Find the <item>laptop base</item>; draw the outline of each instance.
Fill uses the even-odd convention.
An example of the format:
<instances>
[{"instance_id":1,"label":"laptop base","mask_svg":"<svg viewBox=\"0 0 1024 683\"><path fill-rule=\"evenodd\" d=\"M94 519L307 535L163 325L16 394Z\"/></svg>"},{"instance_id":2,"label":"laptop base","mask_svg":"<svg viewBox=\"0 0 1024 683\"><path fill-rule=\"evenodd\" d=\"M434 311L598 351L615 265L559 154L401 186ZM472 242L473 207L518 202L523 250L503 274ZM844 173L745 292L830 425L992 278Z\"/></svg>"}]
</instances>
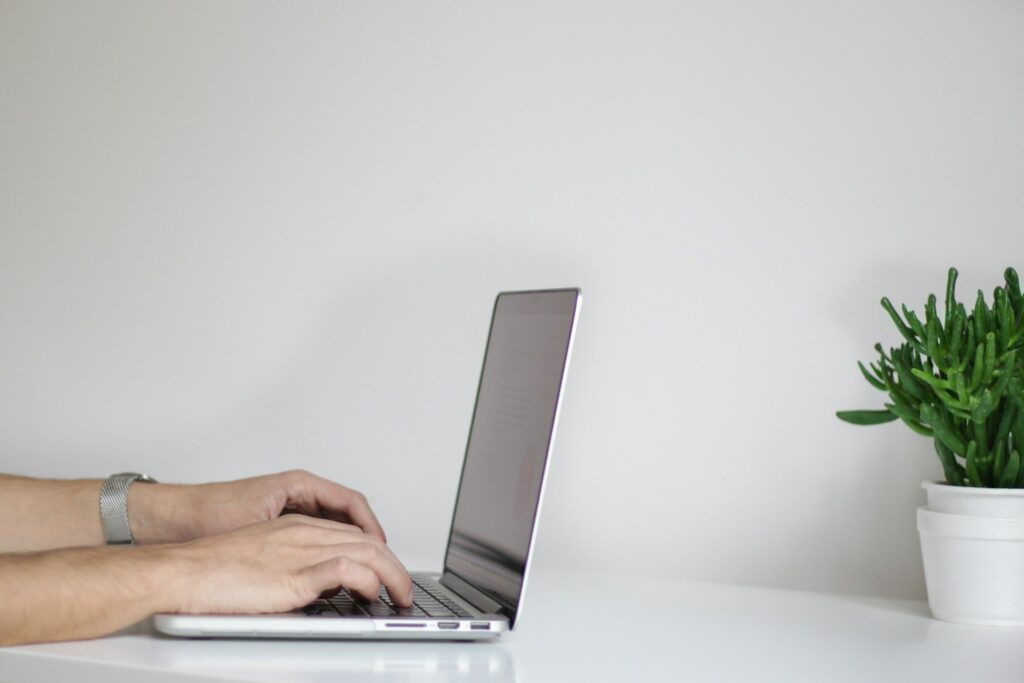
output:
<instances>
[{"instance_id":1,"label":"laptop base","mask_svg":"<svg viewBox=\"0 0 1024 683\"><path fill-rule=\"evenodd\" d=\"M437 580L437 574L418 573L413 575L417 583L428 585L435 594L446 595L445 600L453 600L467 616L451 616L435 617L402 615L398 614L378 616L340 614L324 600L319 600L307 607L285 613L246 615L159 614L154 617L154 625L158 631L172 636L198 638L257 638L434 640L463 641L492 639L507 631L509 624L504 616L492 614L479 614L444 588ZM376 602L377 608L385 606Z\"/></svg>"}]
</instances>

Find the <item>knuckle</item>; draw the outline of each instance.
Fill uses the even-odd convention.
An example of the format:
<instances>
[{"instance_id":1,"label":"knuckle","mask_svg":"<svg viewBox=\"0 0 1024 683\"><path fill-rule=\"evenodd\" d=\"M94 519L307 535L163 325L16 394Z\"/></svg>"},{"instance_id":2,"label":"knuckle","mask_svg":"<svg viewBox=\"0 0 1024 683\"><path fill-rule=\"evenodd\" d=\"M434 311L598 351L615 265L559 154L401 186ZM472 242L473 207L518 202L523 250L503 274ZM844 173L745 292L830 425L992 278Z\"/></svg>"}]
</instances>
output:
<instances>
[{"instance_id":1,"label":"knuckle","mask_svg":"<svg viewBox=\"0 0 1024 683\"><path fill-rule=\"evenodd\" d=\"M301 521L297 521L282 528L282 534L289 540L300 543L308 543L317 539L319 528Z\"/></svg>"},{"instance_id":2,"label":"knuckle","mask_svg":"<svg viewBox=\"0 0 1024 683\"><path fill-rule=\"evenodd\" d=\"M316 527L302 523L298 523L291 527L292 536L296 539L302 541L311 541L316 535Z\"/></svg>"},{"instance_id":3,"label":"knuckle","mask_svg":"<svg viewBox=\"0 0 1024 683\"><path fill-rule=\"evenodd\" d=\"M372 559L381 556L382 550L379 545L369 540L358 543L359 550L362 554Z\"/></svg>"},{"instance_id":4,"label":"knuckle","mask_svg":"<svg viewBox=\"0 0 1024 683\"><path fill-rule=\"evenodd\" d=\"M303 469L291 469L281 473L281 475L284 479L291 480L301 480L310 476L309 472Z\"/></svg>"},{"instance_id":5,"label":"knuckle","mask_svg":"<svg viewBox=\"0 0 1024 683\"><path fill-rule=\"evenodd\" d=\"M336 557L333 561L334 569L340 577L351 573L354 565L352 561L345 557Z\"/></svg>"}]
</instances>

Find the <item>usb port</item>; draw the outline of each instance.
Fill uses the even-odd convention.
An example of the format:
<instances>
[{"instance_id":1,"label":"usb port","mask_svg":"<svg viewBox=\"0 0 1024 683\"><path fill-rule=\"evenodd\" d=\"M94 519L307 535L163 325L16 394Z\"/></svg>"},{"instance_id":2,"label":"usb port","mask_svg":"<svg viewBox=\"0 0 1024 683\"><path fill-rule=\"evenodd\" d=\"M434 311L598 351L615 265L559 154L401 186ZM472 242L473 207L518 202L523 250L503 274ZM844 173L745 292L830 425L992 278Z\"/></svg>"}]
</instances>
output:
<instances>
[{"instance_id":1,"label":"usb port","mask_svg":"<svg viewBox=\"0 0 1024 683\"><path fill-rule=\"evenodd\" d=\"M491 626L490 622L472 622L471 625L471 630L490 630Z\"/></svg>"},{"instance_id":2,"label":"usb port","mask_svg":"<svg viewBox=\"0 0 1024 683\"><path fill-rule=\"evenodd\" d=\"M438 626L440 629L451 630L459 628L459 622L438 622Z\"/></svg>"}]
</instances>

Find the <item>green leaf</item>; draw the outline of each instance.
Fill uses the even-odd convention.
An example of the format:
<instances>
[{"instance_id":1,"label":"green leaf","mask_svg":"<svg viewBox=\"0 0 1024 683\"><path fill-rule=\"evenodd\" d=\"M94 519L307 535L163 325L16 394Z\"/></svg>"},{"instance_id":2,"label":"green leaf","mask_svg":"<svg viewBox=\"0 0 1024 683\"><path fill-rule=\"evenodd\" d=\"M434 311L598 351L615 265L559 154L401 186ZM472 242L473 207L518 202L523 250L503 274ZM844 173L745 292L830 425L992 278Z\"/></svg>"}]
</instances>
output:
<instances>
[{"instance_id":1,"label":"green leaf","mask_svg":"<svg viewBox=\"0 0 1024 683\"><path fill-rule=\"evenodd\" d=\"M963 372L957 369L951 379L955 388L957 399L963 406L966 409L970 402L969 392L967 391L965 378Z\"/></svg>"},{"instance_id":2,"label":"green leaf","mask_svg":"<svg viewBox=\"0 0 1024 683\"><path fill-rule=\"evenodd\" d=\"M984 299L984 293L979 288L974 310L972 315L973 319L976 337L979 341L984 338L988 331L988 309Z\"/></svg>"},{"instance_id":3,"label":"green leaf","mask_svg":"<svg viewBox=\"0 0 1024 683\"><path fill-rule=\"evenodd\" d=\"M993 479L1000 480L1007 465L1006 451L1005 447L1006 445L1004 441L997 441L994 452L992 469Z\"/></svg>"},{"instance_id":4,"label":"green leaf","mask_svg":"<svg viewBox=\"0 0 1024 683\"><path fill-rule=\"evenodd\" d=\"M987 385L992 379L996 360L995 335L993 332L987 332L985 340L985 355L983 381Z\"/></svg>"},{"instance_id":5,"label":"green leaf","mask_svg":"<svg viewBox=\"0 0 1024 683\"><path fill-rule=\"evenodd\" d=\"M889 411L898 416L909 428L917 433L927 437L933 437L933 431L928 427L922 424L913 410L906 406L895 404L885 404Z\"/></svg>"},{"instance_id":6,"label":"green leaf","mask_svg":"<svg viewBox=\"0 0 1024 683\"><path fill-rule=\"evenodd\" d=\"M836 416L840 419L849 423L859 425L871 425L887 423L898 419L898 416L887 410L855 410L851 411L840 411L836 412Z\"/></svg>"},{"instance_id":7,"label":"green leaf","mask_svg":"<svg viewBox=\"0 0 1024 683\"><path fill-rule=\"evenodd\" d=\"M964 482L965 472L964 467L957 462L953 452L948 449L940 440L934 439L934 446L937 453L942 464L947 483L957 486L963 486Z\"/></svg>"},{"instance_id":8,"label":"green leaf","mask_svg":"<svg viewBox=\"0 0 1024 683\"><path fill-rule=\"evenodd\" d=\"M1007 393L1016 369L1016 351L1011 351L1008 355L1008 357L1002 368L994 373L999 376L992 389L992 393L996 398L1001 400Z\"/></svg>"},{"instance_id":9,"label":"green leaf","mask_svg":"<svg viewBox=\"0 0 1024 683\"><path fill-rule=\"evenodd\" d=\"M1023 311L1020 285L1017 273L1013 268L1007 268L1004 272L1004 279L1009 300L1014 312L1019 315Z\"/></svg>"},{"instance_id":10,"label":"green leaf","mask_svg":"<svg viewBox=\"0 0 1024 683\"><path fill-rule=\"evenodd\" d=\"M948 273L945 300L945 320L947 329L950 328L951 320L956 303L955 294L956 281L959 273L955 267L950 267Z\"/></svg>"},{"instance_id":11,"label":"green leaf","mask_svg":"<svg viewBox=\"0 0 1024 683\"><path fill-rule=\"evenodd\" d=\"M910 371L916 377L935 388L946 389L950 389L952 388L949 382L934 375L915 368Z\"/></svg>"},{"instance_id":12,"label":"green leaf","mask_svg":"<svg viewBox=\"0 0 1024 683\"><path fill-rule=\"evenodd\" d=\"M1004 406L999 421L995 438L999 442L1004 441L1009 438L1010 431L1016 418L1017 408L1012 402L1007 401Z\"/></svg>"},{"instance_id":13,"label":"green leaf","mask_svg":"<svg viewBox=\"0 0 1024 683\"><path fill-rule=\"evenodd\" d=\"M921 353L927 352L923 344L907 326L900 317L890 301L887 297L882 297L881 304L888 313L902 336L917 350Z\"/></svg>"},{"instance_id":14,"label":"green leaf","mask_svg":"<svg viewBox=\"0 0 1024 683\"><path fill-rule=\"evenodd\" d=\"M857 363L866 380L877 389L884 391L886 390L885 384L881 381L870 374L861 361Z\"/></svg>"},{"instance_id":15,"label":"green leaf","mask_svg":"<svg viewBox=\"0 0 1024 683\"><path fill-rule=\"evenodd\" d=\"M926 334L924 326L916 315L916 313L908 309L906 305L902 305L901 308L905 317L909 323L911 328L920 338L924 338Z\"/></svg>"},{"instance_id":16,"label":"green leaf","mask_svg":"<svg viewBox=\"0 0 1024 683\"><path fill-rule=\"evenodd\" d=\"M1019 449L1020 444L1024 441L1024 411L1018 405L1014 423L1011 433L1013 439L1013 443L1012 445L1014 449Z\"/></svg>"},{"instance_id":17,"label":"green leaf","mask_svg":"<svg viewBox=\"0 0 1024 683\"><path fill-rule=\"evenodd\" d=\"M984 343L979 343L976 348L972 370L970 385L967 389L968 393L973 393L981 386L984 374L984 354L985 352Z\"/></svg>"},{"instance_id":18,"label":"green leaf","mask_svg":"<svg viewBox=\"0 0 1024 683\"><path fill-rule=\"evenodd\" d=\"M997 287L994 292L996 317L998 326L1000 346L1004 349L1008 347L1012 342L1012 328L1014 315L1008 300L1007 295L1004 289Z\"/></svg>"},{"instance_id":19,"label":"green leaf","mask_svg":"<svg viewBox=\"0 0 1024 683\"><path fill-rule=\"evenodd\" d=\"M979 458L985 458L989 455L988 442L986 423L984 419L975 419L975 414L972 414L971 426L973 426L974 432L974 441L977 446Z\"/></svg>"},{"instance_id":20,"label":"green leaf","mask_svg":"<svg viewBox=\"0 0 1024 683\"><path fill-rule=\"evenodd\" d=\"M942 341L940 327L937 317L930 316L927 321L926 328L927 335L925 341L928 356L932 358L934 362L941 370L946 369L948 357L941 347Z\"/></svg>"},{"instance_id":21,"label":"green leaf","mask_svg":"<svg viewBox=\"0 0 1024 683\"><path fill-rule=\"evenodd\" d=\"M899 358L894 358L894 366L901 385L905 390L908 393L919 401L925 401L929 400L929 392L926 384L922 383L915 379L911 369L903 359Z\"/></svg>"},{"instance_id":22,"label":"green leaf","mask_svg":"<svg viewBox=\"0 0 1024 683\"><path fill-rule=\"evenodd\" d=\"M973 421L977 423L983 423L998 406L998 402L989 389L985 389L978 399L971 412Z\"/></svg>"},{"instance_id":23,"label":"green leaf","mask_svg":"<svg viewBox=\"0 0 1024 683\"><path fill-rule=\"evenodd\" d=\"M971 353L973 349L975 349L977 342L975 332L975 327L973 324L972 319L969 318L966 325L967 331L966 341L964 347L965 356L962 361L964 364L965 370L971 359Z\"/></svg>"},{"instance_id":24,"label":"green leaf","mask_svg":"<svg viewBox=\"0 0 1024 683\"><path fill-rule=\"evenodd\" d=\"M1011 454L1004 470L998 482L998 487L1003 488L1012 488L1017 486L1021 463L1018 451L1014 450Z\"/></svg>"},{"instance_id":25,"label":"green leaf","mask_svg":"<svg viewBox=\"0 0 1024 683\"><path fill-rule=\"evenodd\" d=\"M962 347L964 339L964 335L965 315L962 313L963 309L962 304L953 311L953 320L952 324L949 328L949 337L948 341L951 358L951 364L958 364L960 351Z\"/></svg>"},{"instance_id":26,"label":"green leaf","mask_svg":"<svg viewBox=\"0 0 1024 683\"><path fill-rule=\"evenodd\" d=\"M984 483L978 470L976 454L977 454L977 445L975 441L971 440L967 448L965 468L968 478L972 485L978 487L984 487Z\"/></svg>"},{"instance_id":27,"label":"green leaf","mask_svg":"<svg viewBox=\"0 0 1024 683\"><path fill-rule=\"evenodd\" d=\"M1009 381L1007 389L1007 393L1013 400L1021 411L1024 411L1024 377L1018 372L1013 375Z\"/></svg>"},{"instance_id":28,"label":"green leaf","mask_svg":"<svg viewBox=\"0 0 1024 683\"><path fill-rule=\"evenodd\" d=\"M927 404L922 404L920 408L920 421L924 424L930 426L937 438L954 453L962 454L966 453L966 444L937 408Z\"/></svg>"},{"instance_id":29,"label":"green leaf","mask_svg":"<svg viewBox=\"0 0 1024 683\"><path fill-rule=\"evenodd\" d=\"M958 416L966 419L970 419L970 408L969 404L962 402L954 396L941 390L935 390L935 393L944 404L948 408Z\"/></svg>"},{"instance_id":30,"label":"green leaf","mask_svg":"<svg viewBox=\"0 0 1024 683\"><path fill-rule=\"evenodd\" d=\"M925 308L926 320L926 326L934 321L937 335L937 339L940 343L944 341L945 337L945 330L942 322L937 313L937 301L934 294L930 294L927 300Z\"/></svg>"}]
</instances>

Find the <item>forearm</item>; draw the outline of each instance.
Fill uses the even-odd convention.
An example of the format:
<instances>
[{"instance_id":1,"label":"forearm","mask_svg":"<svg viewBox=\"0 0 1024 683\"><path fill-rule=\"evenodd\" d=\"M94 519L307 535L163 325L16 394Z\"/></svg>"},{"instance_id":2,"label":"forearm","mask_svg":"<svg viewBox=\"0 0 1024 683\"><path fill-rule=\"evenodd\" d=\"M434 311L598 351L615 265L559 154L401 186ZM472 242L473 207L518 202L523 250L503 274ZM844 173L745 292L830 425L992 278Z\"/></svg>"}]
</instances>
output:
<instances>
[{"instance_id":1,"label":"forearm","mask_svg":"<svg viewBox=\"0 0 1024 683\"><path fill-rule=\"evenodd\" d=\"M184 574L177 565L177 557L173 546L153 546L145 548L77 548L37 553L0 554L0 645L6 645L97 637L123 628L156 612L174 610Z\"/></svg>"},{"instance_id":2,"label":"forearm","mask_svg":"<svg viewBox=\"0 0 1024 683\"><path fill-rule=\"evenodd\" d=\"M0 552L28 552L70 547L103 545L104 538L99 510L99 495L103 482L98 479L68 480L48 480L0 475ZM129 488L128 501L129 524L138 543L159 543L185 540L175 522L184 506L185 486L136 483Z\"/></svg>"},{"instance_id":3,"label":"forearm","mask_svg":"<svg viewBox=\"0 0 1024 683\"><path fill-rule=\"evenodd\" d=\"M99 494L102 482L98 480L80 480L58 481L0 475L0 552L20 552L72 546L98 545L104 542L98 509Z\"/></svg>"},{"instance_id":4,"label":"forearm","mask_svg":"<svg viewBox=\"0 0 1024 683\"><path fill-rule=\"evenodd\" d=\"M0 645L97 637L120 629L157 612L241 614L285 612L308 604L323 593L343 586L368 600L376 598L383 584L397 606L411 607L413 594L411 577L383 541L353 525L293 514L262 523L252 524L227 533L201 538L187 543L129 547L75 548L45 552L0 554Z\"/></svg>"}]
</instances>

